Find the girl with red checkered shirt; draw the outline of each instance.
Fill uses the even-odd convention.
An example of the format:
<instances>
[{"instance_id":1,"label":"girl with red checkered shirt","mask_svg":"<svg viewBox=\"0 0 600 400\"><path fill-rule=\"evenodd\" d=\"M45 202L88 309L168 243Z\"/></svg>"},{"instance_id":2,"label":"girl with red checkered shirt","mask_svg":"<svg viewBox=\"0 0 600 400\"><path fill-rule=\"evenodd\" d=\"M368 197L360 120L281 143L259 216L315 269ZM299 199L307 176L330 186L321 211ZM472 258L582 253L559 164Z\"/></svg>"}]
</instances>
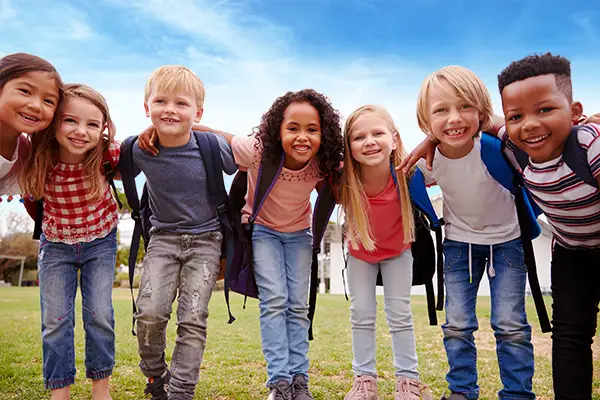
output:
<instances>
[{"instance_id":1,"label":"girl with red checkered shirt","mask_svg":"<svg viewBox=\"0 0 600 400\"><path fill-rule=\"evenodd\" d=\"M0 59L0 195L11 195L20 193L18 185L18 174L21 170L30 148L30 143L27 135L38 132L45 135L55 115L62 98L62 81L57 71L48 61L32 55L23 53L6 55Z\"/></svg>"},{"instance_id":2,"label":"girl with red checkered shirt","mask_svg":"<svg viewBox=\"0 0 600 400\"><path fill-rule=\"evenodd\" d=\"M43 198L43 214L38 263L42 317L43 372L46 388L52 389L52 400L69 399L69 388L74 382L76 372L74 347L75 299L79 280L81 284L82 310L85 334L85 355L86 377L92 379L92 395L95 400L110 399L108 380L114 368L115 350L114 315L111 298L117 247L116 228L118 221L118 206L100 166L107 161L116 167L119 156L119 146L114 140L115 130L106 101L99 93L84 85L66 85L64 91L64 105L58 112L57 123L49 134L31 134L32 150L20 176L20 184L23 190L37 199Z\"/></svg>"}]
</instances>

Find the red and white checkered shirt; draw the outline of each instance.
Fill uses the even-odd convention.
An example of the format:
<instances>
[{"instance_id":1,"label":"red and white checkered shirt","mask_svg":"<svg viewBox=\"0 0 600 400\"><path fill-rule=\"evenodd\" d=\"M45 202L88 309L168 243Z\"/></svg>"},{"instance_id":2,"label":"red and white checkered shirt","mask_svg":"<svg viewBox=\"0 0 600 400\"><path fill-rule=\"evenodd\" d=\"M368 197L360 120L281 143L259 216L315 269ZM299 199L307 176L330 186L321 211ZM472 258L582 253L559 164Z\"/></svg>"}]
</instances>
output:
<instances>
[{"instance_id":1,"label":"red and white checkered shirt","mask_svg":"<svg viewBox=\"0 0 600 400\"><path fill-rule=\"evenodd\" d=\"M45 187L44 198L44 209L42 227L44 234L49 241L70 244L82 242L89 242L107 235L118 225L118 207L107 181L103 178L103 194L100 199L90 200L88 193L91 184L84 179L84 168L83 163L75 164L66 164L59 161L54 169L50 171ZM104 157L113 167L117 166L120 153L120 144L114 141L109 144Z\"/></svg>"}]
</instances>

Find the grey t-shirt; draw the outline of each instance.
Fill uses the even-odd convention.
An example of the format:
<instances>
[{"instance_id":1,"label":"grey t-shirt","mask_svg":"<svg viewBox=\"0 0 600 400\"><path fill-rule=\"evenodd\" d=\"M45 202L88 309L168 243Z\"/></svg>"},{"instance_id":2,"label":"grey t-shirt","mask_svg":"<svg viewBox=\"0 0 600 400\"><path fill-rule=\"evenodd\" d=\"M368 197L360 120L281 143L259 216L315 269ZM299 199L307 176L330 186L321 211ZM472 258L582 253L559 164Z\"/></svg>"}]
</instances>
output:
<instances>
[{"instance_id":1,"label":"grey t-shirt","mask_svg":"<svg viewBox=\"0 0 600 400\"><path fill-rule=\"evenodd\" d=\"M146 177L149 199L149 204L153 214L150 220L153 227L177 233L197 234L217 230L219 226L218 216L215 207L210 204L206 173L201 152L194 136L190 134L190 139L186 145L179 147L164 147L157 144L159 154L154 156L140 149L137 141L133 146L134 173L136 177L142 171ZM237 169L230 146L224 138L217 136L220 148L224 171L229 175L235 173Z\"/></svg>"}]
</instances>

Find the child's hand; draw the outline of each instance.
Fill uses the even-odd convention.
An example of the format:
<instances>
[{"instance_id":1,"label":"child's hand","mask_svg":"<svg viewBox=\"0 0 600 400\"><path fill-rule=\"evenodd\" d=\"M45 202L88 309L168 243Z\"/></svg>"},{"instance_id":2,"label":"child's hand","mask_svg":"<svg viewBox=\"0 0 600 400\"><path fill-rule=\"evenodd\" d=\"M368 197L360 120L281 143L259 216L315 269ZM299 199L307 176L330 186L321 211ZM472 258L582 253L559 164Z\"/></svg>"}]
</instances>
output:
<instances>
[{"instance_id":1,"label":"child's hand","mask_svg":"<svg viewBox=\"0 0 600 400\"><path fill-rule=\"evenodd\" d=\"M155 156L158 155L158 149L154 145L157 135L155 128L151 124L151 126L147 128L140 134L139 133L138 139L139 147L143 150Z\"/></svg>"},{"instance_id":2,"label":"child's hand","mask_svg":"<svg viewBox=\"0 0 600 400\"><path fill-rule=\"evenodd\" d=\"M585 124L592 123L596 124L600 124L600 113L596 113L586 118L582 123Z\"/></svg>"},{"instance_id":3,"label":"child's hand","mask_svg":"<svg viewBox=\"0 0 600 400\"><path fill-rule=\"evenodd\" d=\"M405 174L417 163L419 159L424 158L426 159L426 165L428 170L432 171L432 164L435 153L435 150L438 144L437 140L433 142L430 138L426 138L409 154L407 156L396 169L397 170L403 169Z\"/></svg>"}]
</instances>

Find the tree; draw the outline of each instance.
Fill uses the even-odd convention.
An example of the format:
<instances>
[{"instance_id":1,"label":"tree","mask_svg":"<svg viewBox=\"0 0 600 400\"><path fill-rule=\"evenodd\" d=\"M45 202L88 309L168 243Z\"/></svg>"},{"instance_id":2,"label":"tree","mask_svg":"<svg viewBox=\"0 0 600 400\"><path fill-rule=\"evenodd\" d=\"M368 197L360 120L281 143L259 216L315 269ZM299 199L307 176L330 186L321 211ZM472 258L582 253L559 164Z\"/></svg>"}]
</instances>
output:
<instances>
[{"instance_id":1,"label":"tree","mask_svg":"<svg viewBox=\"0 0 600 400\"><path fill-rule=\"evenodd\" d=\"M32 239L32 222L28 215L20 213L10 212L5 219L6 227L5 231L0 232L0 254L16 256L26 256L25 269L35 269L37 266L38 242ZM20 261L0 258L0 276L4 277L9 272L20 267Z\"/></svg>"}]
</instances>

